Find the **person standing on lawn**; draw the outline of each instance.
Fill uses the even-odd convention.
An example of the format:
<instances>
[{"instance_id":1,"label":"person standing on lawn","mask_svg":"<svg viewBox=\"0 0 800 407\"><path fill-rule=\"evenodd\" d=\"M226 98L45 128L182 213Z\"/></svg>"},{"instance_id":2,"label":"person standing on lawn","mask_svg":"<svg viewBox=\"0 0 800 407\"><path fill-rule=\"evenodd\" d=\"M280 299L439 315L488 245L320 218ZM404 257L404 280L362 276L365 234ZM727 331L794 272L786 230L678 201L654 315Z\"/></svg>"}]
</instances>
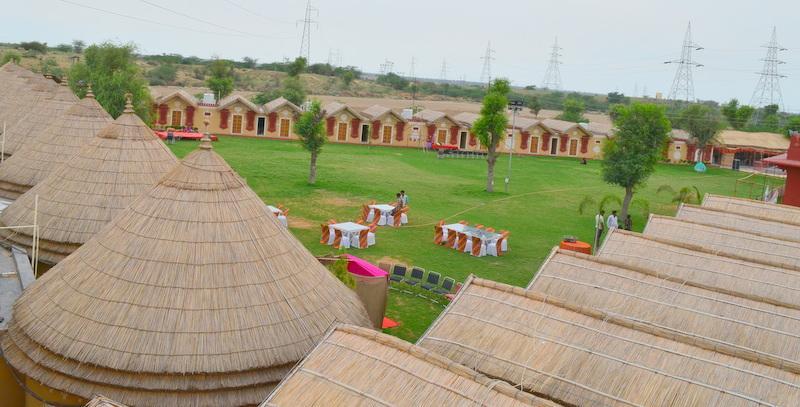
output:
<instances>
[{"instance_id":1,"label":"person standing on lawn","mask_svg":"<svg viewBox=\"0 0 800 407\"><path fill-rule=\"evenodd\" d=\"M631 231L632 229L632 221L631 216L632 215L628 214L625 219L623 224L623 228L628 231Z\"/></svg>"},{"instance_id":2,"label":"person standing on lawn","mask_svg":"<svg viewBox=\"0 0 800 407\"><path fill-rule=\"evenodd\" d=\"M605 227L604 210L600 210L598 214L595 217L595 233L594 248L596 248L600 241Z\"/></svg>"},{"instance_id":3,"label":"person standing on lawn","mask_svg":"<svg viewBox=\"0 0 800 407\"><path fill-rule=\"evenodd\" d=\"M399 211L404 207L404 202L401 193L397 193L396 196L396 201L394 205L394 209L391 212L392 216L393 215Z\"/></svg>"},{"instance_id":4,"label":"person standing on lawn","mask_svg":"<svg viewBox=\"0 0 800 407\"><path fill-rule=\"evenodd\" d=\"M401 197L403 202L403 206L407 206L408 204L409 199L404 190L402 190L400 191L400 195Z\"/></svg>"},{"instance_id":5,"label":"person standing on lawn","mask_svg":"<svg viewBox=\"0 0 800 407\"><path fill-rule=\"evenodd\" d=\"M611 215L608 217L607 222L607 226L609 231L611 231L619 227L619 221L616 210L613 210Z\"/></svg>"}]
</instances>

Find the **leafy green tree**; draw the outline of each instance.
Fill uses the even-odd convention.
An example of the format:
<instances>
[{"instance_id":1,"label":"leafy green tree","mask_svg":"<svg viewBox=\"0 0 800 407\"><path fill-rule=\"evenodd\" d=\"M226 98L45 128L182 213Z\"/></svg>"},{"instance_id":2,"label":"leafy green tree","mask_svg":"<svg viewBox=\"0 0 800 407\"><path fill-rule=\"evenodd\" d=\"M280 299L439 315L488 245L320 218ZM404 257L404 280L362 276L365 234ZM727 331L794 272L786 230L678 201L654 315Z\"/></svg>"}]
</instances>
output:
<instances>
[{"instance_id":1,"label":"leafy green tree","mask_svg":"<svg viewBox=\"0 0 800 407\"><path fill-rule=\"evenodd\" d=\"M378 76L376 80L377 83L392 87L394 89L398 90L402 90L407 88L409 84L408 80L392 72L386 73L388 74Z\"/></svg>"},{"instance_id":2,"label":"leafy green tree","mask_svg":"<svg viewBox=\"0 0 800 407\"><path fill-rule=\"evenodd\" d=\"M790 134L793 132L800 132L800 115L796 115L789 117L789 118L784 129L783 134Z\"/></svg>"},{"instance_id":3,"label":"leafy green tree","mask_svg":"<svg viewBox=\"0 0 800 407\"><path fill-rule=\"evenodd\" d=\"M620 104L627 104L628 102L628 98L622 93L618 92L614 91L616 92L609 92L607 95L607 101L609 105Z\"/></svg>"},{"instance_id":4,"label":"leafy green tree","mask_svg":"<svg viewBox=\"0 0 800 407\"><path fill-rule=\"evenodd\" d=\"M603 178L606 182L620 186L625 189L620 218L625 219L634 194L635 189L642 185L653 172L671 132L671 127L669 121L666 117L663 107L651 104L634 103L619 109L619 115L614 123L617 130L616 136L608 141L604 147L604 159L601 164Z\"/></svg>"},{"instance_id":5,"label":"leafy green tree","mask_svg":"<svg viewBox=\"0 0 800 407\"><path fill-rule=\"evenodd\" d=\"M508 105L508 95L510 91L510 86L508 80L502 79L496 79L490 86L486 95L483 100L480 116L475 122L473 126L473 131L476 135L483 146L486 146L488 150L487 159L487 181L486 192L494 192L494 168L496 163L497 157L496 149L505 134L508 123L508 118L506 114L506 110Z\"/></svg>"},{"instance_id":6,"label":"leafy green tree","mask_svg":"<svg viewBox=\"0 0 800 407\"><path fill-rule=\"evenodd\" d=\"M85 42L81 40L73 40L72 43L72 49L74 53L79 54L83 53L83 52L85 48Z\"/></svg>"},{"instance_id":7,"label":"leafy green tree","mask_svg":"<svg viewBox=\"0 0 800 407\"><path fill-rule=\"evenodd\" d=\"M80 97L86 96L86 85L91 84L97 100L111 116L117 117L123 112L125 105L125 93L131 93L135 111L145 122L149 122L152 106L152 100L148 89L147 82L136 62L135 46L131 44L117 45L110 43L96 44L85 49L83 61L79 62L72 66L69 72L69 83L73 91Z\"/></svg>"},{"instance_id":8,"label":"leafy green tree","mask_svg":"<svg viewBox=\"0 0 800 407\"><path fill-rule=\"evenodd\" d=\"M241 66L245 68L252 69L256 68L258 60L256 58L248 57L244 57L242 61Z\"/></svg>"},{"instance_id":9,"label":"leafy green tree","mask_svg":"<svg viewBox=\"0 0 800 407\"><path fill-rule=\"evenodd\" d=\"M598 201L596 196L589 195L585 196L578 206L578 213L582 215L583 214L592 212L597 213L601 211L610 212L616 208L621 207L623 201L618 195L609 194L604 196ZM649 215L650 207L648 200L637 198L632 200L630 206L633 208L638 208L641 212L642 216L646 218Z\"/></svg>"},{"instance_id":10,"label":"leafy green tree","mask_svg":"<svg viewBox=\"0 0 800 407\"><path fill-rule=\"evenodd\" d=\"M538 115L542 108L542 103L537 95L534 95L527 98L525 102L527 107L534 115L538 117Z\"/></svg>"},{"instance_id":11,"label":"leafy green tree","mask_svg":"<svg viewBox=\"0 0 800 407\"><path fill-rule=\"evenodd\" d=\"M310 161L308 183L313 185L316 181L317 165L317 159L322 150L322 148L327 140L324 127L325 111L323 110L319 101L315 100L311 103L310 108L299 117L295 125L295 132L298 136L302 147L309 152L311 156Z\"/></svg>"},{"instance_id":12,"label":"leafy green tree","mask_svg":"<svg viewBox=\"0 0 800 407\"><path fill-rule=\"evenodd\" d=\"M48 51L47 43L45 43L34 41L29 42L22 42L19 44L20 48L24 49L27 51L32 51L44 54Z\"/></svg>"},{"instance_id":13,"label":"leafy green tree","mask_svg":"<svg viewBox=\"0 0 800 407\"><path fill-rule=\"evenodd\" d=\"M40 72L45 75L52 75L58 77L62 77L64 73L62 69L58 64L54 58L48 58L41 59L40 68Z\"/></svg>"},{"instance_id":14,"label":"leafy green tree","mask_svg":"<svg viewBox=\"0 0 800 407\"><path fill-rule=\"evenodd\" d=\"M17 65L21 63L21 56L18 52L10 50L4 53L2 57L2 60L0 60L0 65L3 65L11 61Z\"/></svg>"},{"instance_id":15,"label":"leafy green tree","mask_svg":"<svg viewBox=\"0 0 800 407\"><path fill-rule=\"evenodd\" d=\"M724 127L722 118L717 110L708 106L700 104L691 104L680 113L679 118L680 127L688 132L696 142L697 150L702 151L709 143L713 142L716 136Z\"/></svg>"},{"instance_id":16,"label":"leafy green tree","mask_svg":"<svg viewBox=\"0 0 800 407\"><path fill-rule=\"evenodd\" d=\"M562 114L558 118L562 120L573 122L582 122L586 121L583 115L585 109L585 105L583 101L571 96L564 99L562 106Z\"/></svg>"},{"instance_id":17,"label":"leafy green tree","mask_svg":"<svg viewBox=\"0 0 800 407\"><path fill-rule=\"evenodd\" d=\"M57 51L64 52L68 52L72 51L72 46L69 44L60 44L55 47L55 48Z\"/></svg>"},{"instance_id":18,"label":"leafy green tree","mask_svg":"<svg viewBox=\"0 0 800 407\"><path fill-rule=\"evenodd\" d=\"M346 88L349 87L354 80L356 76L354 72L350 70L345 70L340 76L342 82Z\"/></svg>"},{"instance_id":19,"label":"leafy green tree","mask_svg":"<svg viewBox=\"0 0 800 407\"><path fill-rule=\"evenodd\" d=\"M172 64L166 63L158 66L152 69L147 72L147 77L151 85L169 85L174 84L177 76L177 67Z\"/></svg>"},{"instance_id":20,"label":"leafy green tree","mask_svg":"<svg viewBox=\"0 0 800 407\"><path fill-rule=\"evenodd\" d=\"M234 86L234 67L232 62L224 59L215 59L207 66L207 75L206 84L219 99L222 99L232 93Z\"/></svg>"},{"instance_id":21,"label":"leafy green tree","mask_svg":"<svg viewBox=\"0 0 800 407\"><path fill-rule=\"evenodd\" d=\"M721 107L721 111L732 128L739 130L744 129L755 111L753 107L746 105L739 105L738 99L732 99Z\"/></svg>"},{"instance_id":22,"label":"leafy green tree","mask_svg":"<svg viewBox=\"0 0 800 407\"><path fill-rule=\"evenodd\" d=\"M767 105L762 108L762 109L764 116L776 115L777 114L779 110L779 106L776 104L770 104L772 105Z\"/></svg>"},{"instance_id":23,"label":"leafy green tree","mask_svg":"<svg viewBox=\"0 0 800 407\"><path fill-rule=\"evenodd\" d=\"M298 57L288 66L287 73L290 77L297 77L301 74L304 73L307 67L307 60L303 57Z\"/></svg>"}]
</instances>

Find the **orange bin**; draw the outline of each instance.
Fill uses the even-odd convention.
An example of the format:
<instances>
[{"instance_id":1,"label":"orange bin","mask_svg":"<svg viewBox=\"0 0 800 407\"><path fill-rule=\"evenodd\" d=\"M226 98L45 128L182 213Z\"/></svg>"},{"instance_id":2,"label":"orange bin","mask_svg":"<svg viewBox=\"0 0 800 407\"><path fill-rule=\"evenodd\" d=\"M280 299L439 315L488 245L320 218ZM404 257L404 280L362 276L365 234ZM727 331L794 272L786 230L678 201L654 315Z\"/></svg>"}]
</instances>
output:
<instances>
[{"instance_id":1,"label":"orange bin","mask_svg":"<svg viewBox=\"0 0 800 407\"><path fill-rule=\"evenodd\" d=\"M561 241L560 246L561 249L574 251L591 255L592 251L592 246L588 243L580 241L571 242L565 241Z\"/></svg>"}]
</instances>

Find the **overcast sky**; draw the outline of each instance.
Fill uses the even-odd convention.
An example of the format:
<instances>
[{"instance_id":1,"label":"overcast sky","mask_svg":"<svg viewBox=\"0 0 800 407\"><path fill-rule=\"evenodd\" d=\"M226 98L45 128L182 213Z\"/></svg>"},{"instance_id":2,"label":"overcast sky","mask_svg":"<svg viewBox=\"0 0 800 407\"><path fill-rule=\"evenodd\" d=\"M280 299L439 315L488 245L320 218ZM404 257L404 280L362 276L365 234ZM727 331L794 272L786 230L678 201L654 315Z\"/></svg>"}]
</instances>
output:
<instances>
[{"instance_id":1,"label":"overcast sky","mask_svg":"<svg viewBox=\"0 0 800 407\"><path fill-rule=\"evenodd\" d=\"M384 60L394 61L394 71L409 74L412 57L416 58L416 76L438 78L445 59L448 79L479 80L488 40L495 50L491 74L510 78L514 85L541 84L555 36L562 48L561 73L564 89L603 93L617 90L629 95L646 90L651 97L656 92L669 93L676 67L662 62L679 57L687 22L692 22L693 40L706 49L696 52L695 60L705 65L694 72L696 97L702 99L750 101L760 69L773 25L777 28L779 42L788 49L779 56L787 63L781 66L784 105L788 111L800 112L800 38L797 20L800 15L800 1L740 0L636 0L480 1L458 0L315 0L317 26L312 27L311 62L327 62L331 50L340 52L342 63L375 73ZM88 43L104 41L134 42L142 53L176 53L206 57L215 56L238 60L247 55L264 62L297 57L303 27L295 22L304 16L305 0L27 0L2 9L4 16L0 36L2 42L36 40L56 44L80 38ZM145 22L80 7L78 4L152 21ZM158 8L159 5L188 15L183 17Z\"/></svg>"}]
</instances>

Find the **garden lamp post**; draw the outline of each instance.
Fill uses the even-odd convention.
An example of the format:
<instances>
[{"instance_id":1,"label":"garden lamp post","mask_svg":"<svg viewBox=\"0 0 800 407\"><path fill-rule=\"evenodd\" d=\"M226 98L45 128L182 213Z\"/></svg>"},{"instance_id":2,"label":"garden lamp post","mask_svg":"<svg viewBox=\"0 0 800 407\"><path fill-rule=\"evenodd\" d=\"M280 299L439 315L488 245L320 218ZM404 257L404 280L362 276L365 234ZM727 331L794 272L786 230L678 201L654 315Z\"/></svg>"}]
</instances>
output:
<instances>
[{"instance_id":1,"label":"garden lamp post","mask_svg":"<svg viewBox=\"0 0 800 407\"><path fill-rule=\"evenodd\" d=\"M523 109L523 102L520 100L514 100L509 102L509 108L512 112L512 126L509 152L508 169L507 177L505 179L505 192L508 193L512 167L512 158L514 146L514 138L515 121L517 113Z\"/></svg>"}]
</instances>

